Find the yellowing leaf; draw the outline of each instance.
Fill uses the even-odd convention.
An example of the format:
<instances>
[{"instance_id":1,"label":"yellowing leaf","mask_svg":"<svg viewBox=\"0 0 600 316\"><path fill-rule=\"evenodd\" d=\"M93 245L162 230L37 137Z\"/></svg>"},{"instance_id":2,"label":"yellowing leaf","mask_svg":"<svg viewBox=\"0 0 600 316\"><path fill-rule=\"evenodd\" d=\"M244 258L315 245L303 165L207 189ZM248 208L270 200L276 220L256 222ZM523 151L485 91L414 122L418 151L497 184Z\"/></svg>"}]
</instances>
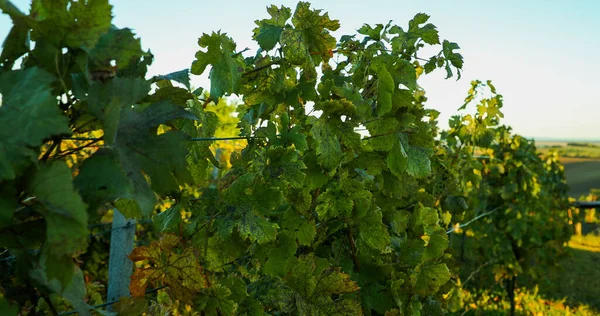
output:
<instances>
[{"instance_id":1,"label":"yellowing leaf","mask_svg":"<svg viewBox=\"0 0 600 316\"><path fill-rule=\"evenodd\" d=\"M207 287L207 280L202 268L194 254L193 248L186 248L180 252L175 249L179 243L179 237L170 234L166 234L158 241L153 242L150 246L143 246L135 248L129 256L130 259L135 262L145 260L149 260L149 267L137 268L131 277L130 290L133 297L139 297L144 295L149 284L156 285L160 283L167 285L175 298L188 302L194 297L194 293L198 293L202 289Z\"/></svg>"}]
</instances>

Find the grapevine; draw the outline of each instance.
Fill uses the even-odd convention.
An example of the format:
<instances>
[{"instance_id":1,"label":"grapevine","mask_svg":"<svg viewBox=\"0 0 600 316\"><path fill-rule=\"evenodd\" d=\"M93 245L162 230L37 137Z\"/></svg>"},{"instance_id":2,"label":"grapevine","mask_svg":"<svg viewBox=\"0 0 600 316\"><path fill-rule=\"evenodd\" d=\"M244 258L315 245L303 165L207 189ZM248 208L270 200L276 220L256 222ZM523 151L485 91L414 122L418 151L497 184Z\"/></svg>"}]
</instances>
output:
<instances>
[{"instance_id":1,"label":"grapevine","mask_svg":"<svg viewBox=\"0 0 600 316\"><path fill-rule=\"evenodd\" d=\"M112 26L112 8L107 1L34 0L30 14L22 13L8 1L0 1L0 9L14 21L0 56L0 233L1 263L0 310L12 314L37 306L55 314L71 308L84 316L113 304L117 313L181 313L187 308L208 315L435 315L456 310L461 275L449 237L456 229L484 230L480 222L493 223L480 243L499 245L482 255L501 277L520 274L531 257L517 257L513 245L537 259L548 249L559 251L568 234L557 211L564 208L564 176L555 156L541 159L530 142L499 126L501 96L483 100L475 116L454 116L449 131L439 131L437 111L426 107L427 96L417 79L441 68L448 78L461 76L463 60L457 43L442 39L426 13L419 13L404 26L389 24L364 25L355 34L333 37L341 23L303 1L294 8L269 6L267 19L257 20L252 36L259 49L251 55L224 32L203 33L198 40L199 49L190 68L148 78L146 73L154 58L130 29ZM137 264L130 281L131 296L116 302L103 302L80 258L92 258L102 247L91 230L105 223L115 209L127 217L155 224L138 236L140 243L128 257ZM210 89L192 88L189 76L208 73ZM464 107L475 98L481 82L475 82ZM420 56L425 46L440 50L432 56ZM484 151L491 161L480 161L477 150ZM240 103L228 103L232 95L238 95Z\"/></svg>"}]
</instances>

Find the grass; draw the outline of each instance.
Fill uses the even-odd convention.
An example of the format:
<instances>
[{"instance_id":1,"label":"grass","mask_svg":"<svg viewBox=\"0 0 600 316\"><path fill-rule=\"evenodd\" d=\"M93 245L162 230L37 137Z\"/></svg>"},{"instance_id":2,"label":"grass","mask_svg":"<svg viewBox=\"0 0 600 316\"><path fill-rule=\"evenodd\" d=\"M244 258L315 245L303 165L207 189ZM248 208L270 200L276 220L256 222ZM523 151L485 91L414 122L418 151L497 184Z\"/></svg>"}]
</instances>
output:
<instances>
[{"instance_id":1,"label":"grass","mask_svg":"<svg viewBox=\"0 0 600 316\"><path fill-rule=\"evenodd\" d=\"M546 284L540 285L540 294L551 299L565 299L566 304L573 306L582 305L586 306L597 314L594 315L600 315L600 236L588 235L584 237L580 236L574 236L569 243L569 256L561 261L561 273L554 273L550 275Z\"/></svg>"}]
</instances>

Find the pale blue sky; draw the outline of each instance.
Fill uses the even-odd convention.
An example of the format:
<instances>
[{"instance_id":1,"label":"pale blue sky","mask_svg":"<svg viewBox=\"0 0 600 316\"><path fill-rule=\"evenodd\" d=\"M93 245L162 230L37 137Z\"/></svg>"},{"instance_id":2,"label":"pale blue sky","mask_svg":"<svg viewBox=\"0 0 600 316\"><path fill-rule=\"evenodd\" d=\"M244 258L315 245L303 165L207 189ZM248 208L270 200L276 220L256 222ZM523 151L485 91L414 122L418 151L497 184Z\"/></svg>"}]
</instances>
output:
<instances>
[{"instance_id":1,"label":"pale blue sky","mask_svg":"<svg viewBox=\"0 0 600 316\"><path fill-rule=\"evenodd\" d=\"M420 79L429 96L428 106L442 112L442 126L446 126L447 119L462 103L472 79L492 80L505 100L504 123L512 126L516 132L529 137L542 137L564 139L600 139L600 0L531 0L387 1L380 0L344 1L311 1L313 6L329 12L330 17L341 20L341 28L335 35L352 34L364 23L385 23L392 20L403 27L418 11L431 15L430 21L438 27L441 37L459 43L465 61L463 77L460 81L443 79L443 70ZM257 46L250 40L255 20L267 17L265 7L270 4L285 5L294 8L297 1L249 0L245 1L131 0L113 0L114 23L120 27L130 27L141 37L144 48L150 48L156 57L149 74L163 74L189 67L197 50L197 39L204 32L222 30L234 38L240 49L248 47L254 50ZM10 27L10 21L6 15L0 15L0 37L4 38ZM29 0L12 1L22 10L27 11ZM206 78L194 77L194 85L208 86Z\"/></svg>"}]
</instances>

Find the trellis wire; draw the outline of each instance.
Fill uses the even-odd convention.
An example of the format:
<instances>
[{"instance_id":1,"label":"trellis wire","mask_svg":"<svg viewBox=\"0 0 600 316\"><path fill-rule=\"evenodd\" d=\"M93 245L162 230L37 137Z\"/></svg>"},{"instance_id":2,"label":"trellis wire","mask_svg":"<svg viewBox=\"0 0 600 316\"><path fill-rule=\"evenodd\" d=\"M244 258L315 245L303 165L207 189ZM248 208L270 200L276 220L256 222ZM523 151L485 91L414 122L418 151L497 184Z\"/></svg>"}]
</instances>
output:
<instances>
[{"instance_id":1,"label":"trellis wire","mask_svg":"<svg viewBox=\"0 0 600 316\"><path fill-rule=\"evenodd\" d=\"M465 223L458 226L459 227L454 227L446 232L446 234L449 234L454 232L455 230L463 228L469 225L479 219L493 213L503 207L499 206L492 210L481 214L472 219Z\"/></svg>"},{"instance_id":2,"label":"trellis wire","mask_svg":"<svg viewBox=\"0 0 600 316\"><path fill-rule=\"evenodd\" d=\"M90 307L93 309L96 309L109 306L119 302L119 300L114 300L101 304ZM151 289L145 291L145 294L151 294L149 293L155 292L166 287L164 284L163 286L161 286ZM58 314L61 315L68 315L77 314L78 312L74 310L71 311Z\"/></svg>"}]
</instances>

